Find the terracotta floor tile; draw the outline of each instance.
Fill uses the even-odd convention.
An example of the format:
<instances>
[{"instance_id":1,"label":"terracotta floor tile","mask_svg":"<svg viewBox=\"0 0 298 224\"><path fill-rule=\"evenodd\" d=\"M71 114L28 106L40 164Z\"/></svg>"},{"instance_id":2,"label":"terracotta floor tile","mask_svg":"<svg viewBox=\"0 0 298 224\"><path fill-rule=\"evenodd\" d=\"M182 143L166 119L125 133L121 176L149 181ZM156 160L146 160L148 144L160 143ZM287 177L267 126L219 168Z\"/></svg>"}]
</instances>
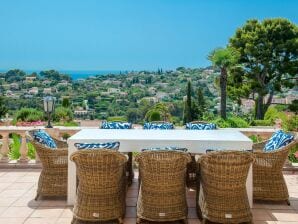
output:
<instances>
[{"instance_id":1,"label":"terracotta floor tile","mask_svg":"<svg viewBox=\"0 0 298 224\"><path fill-rule=\"evenodd\" d=\"M0 216L0 217L13 218L22 218L29 217L34 211L34 209L29 207L8 207Z\"/></svg>"},{"instance_id":2,"label":"terracotta floor tile","mask_svg":"<svg viewBox=\"0 0 298 224\"><path fill-rule=\"evenodd\" d=\"M30 217L35 218L57 218L61 216L63 211L64 211L64 208L45 207L38 207L31 215Z\"/></svg>"},{"instance_id":3,"label":"terracotta floor tile","mask_svg":"<svg viewBox=\"0 0 298 224\"><path fill-rule=\"evenodd\" d=\"M26 224L55 224L57 220L57 218L29 218L23 223Z\"/></svg>"},{"instance_id":4,"label":"terracotta floor tile","mask_svg":"<svg viewBox=\"0 0 298 224\"><path fill-rule=\"evenodd\" d=\"M136 214L136 207L126 207L126 211L125 218L136 218L137 217Z\"/></svg>"},{"instance_id":5,"label":"terracotta floor tile","mask_svg":"<svg viewBox=\"0 0 298 224\"><path fill-rule=\"evenodd\" d=\"M276 219L275 219L270 215L266 209L252 209L253 219L257 221L276 221Z\"/></svg>"},{"instance_id":6,"label":"terracotta floor tile","mask_svg":"<svg viewBox=\"0 0 298 224\"><path fill-rule=\"evenodd\" d=\"M4 198L10 198L12 197L17 198L23 196L26 192L26 190L6 190L8 189L5 190L0 193L0 197L1 199Z\"/></svg>"},{"instance_id":7,"label":"terracotta floor tile","mask_svg":"<svg viewBox=\"0 0 298 224\"><path fill-rule=\"evenodd\" d=\"M124 224L136 224L137 219L135 218L126 218L122 221L124 221Z\"/></svg>"},{"instance_id":8,"label":"terracotta floor tile","mask_svg":"<svg viewBox=\"0 0 298 224\"><path fill-rule=\"evenodd\" d=\"M67 203L66 199L62 200L61 199L55 200L45 200L41 199L38 201L42 202L40 204L41 207L64 207L68 204Z\"/></svg>"},{"instance_id":9,"label":"terracotta floor tile","mask_svg":"<svg viewBox=\"0 0 298 224\"><path fill-rule=\"evenodd\" d=\"M26 219L27 218L4 218L0 217L0 223L3 224L23 224Z\"/></svg>"},{"instance_id":10,"label":"terracotta floor tile","mask_svg":"<svg viewBox=\"0 0 298 224\"><path fill-rule=\"evenodd\" d=\"M201 223L199 219L188 219L188 224L200 224Z\"/></svg>"},{"instance_id":11,"label":"terracotta floor tile","mask_svg":"<svg viewBox=\"0 0 298 224\"><path fill-rule=\"evenodd\" d=\"M72 208L65 208L62 213L61 216L61 218L72 218L73 217L73 213Z\"/></svg>"},{"instance_id":12,"label":"terracotta floor tile","mask_svg":"<svg viewBox=\"0 0 298 224\"><path fill-rule=\"evenodd\" d=\"M188 208L188 218L191 219L197 219L198 218L197 215L196 208Z\"/></svg>"},{"instance_id":13,"label":"terracotta floor tile","mask_svg":"<svg viewBox=\"0 0 298 224\"><path fill-rule=\"evenodd\" d=\"M268 212L272 214L271 215L277 220L275 221L283 221L294 222L294 221L298 222L298 214L293 210L271 210Z\"/></svg>"},{"instance_id":14,"label":"terracotta floor tile","mask_svg":"<svg viewBox=\"0 0 298 224\"><path fill-rule=\"evenodd\" d=\"M126 198L126 206L136 206L137 202L137 198L135 197L129 197L131 198Z\"/></svg>"},{"instance_id":15,"label":"terracotta floor tile","mask_svg":"<svg viewBox=\"0 0 298 224\"><path fill-rule=\"evenodd\" d=\"M57 224L70 224L72 220L72 218L58 218L58 220L54 223Z\"/></svg>"},{"instance_id":16,"label":"terracotta floor tile","mask_svg":"<svg viewBox=\"0 0 298 224\"><path fill-rule=\"evenodd\" d=\"M0 202L0 206L9 206L13 204L17 199L18 198L12 198L14 197L10 198L1 198Z\"/></svg>"},{"instance_id":17,"label":"terracotta floor tile","mask_svg":"<svg viewBox=\"0 0 298 224\"><path fill-rule=\"evenodd\" d=\"M24 206L33 207L37 207L39 206L41 202L39 201L35 201L34 199L26 197L22 197L18 199L14 202L13 202L11 206L20 207L18 206L22 207Z\"/></svg>"},{"instance_id":18,"label":"terracotta floor tile","mask_svg":"<svg viewBox=\"0 0 298 224\"><path fill-rule=\"evenodd\" d=\"M132 197L136 198L138 195L138 191L135 189L129 189L127 192L126 197Z\"/></svg>"}]
</instances>

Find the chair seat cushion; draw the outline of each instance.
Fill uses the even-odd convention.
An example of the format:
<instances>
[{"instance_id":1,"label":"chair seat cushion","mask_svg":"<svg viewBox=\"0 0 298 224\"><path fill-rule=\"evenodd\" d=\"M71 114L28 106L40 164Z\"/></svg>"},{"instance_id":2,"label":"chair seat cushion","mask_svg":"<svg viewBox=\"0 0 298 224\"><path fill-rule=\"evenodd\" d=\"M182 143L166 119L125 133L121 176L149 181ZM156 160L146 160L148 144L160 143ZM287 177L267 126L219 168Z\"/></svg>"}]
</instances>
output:
<instances>
[{"instance_id":1,"label":"chair seat cushion","mask_svg":"<svg viewBox=\"0 0 298 224\"><path fill-rule=\"evenodd\" d=\"M104 143L75 143L75 147L80 150L82 150L81 149L92 150L109 149L118 151L120 144L120 142L106 142Z\"/></svg>"},{"instance_id":2,"label":"chair seat cushion","mask_svg":"<svg viewBox=\"0 0 298 224\"><path fill-rule=\"evenodd\" d=\"M152 148L146 148L141 150L142 152L145 151L176 151L187 152L188 150L187 148L173 147L156 147Z\"/></svg>"},{"instance_id":3,"label":"chair seat cushion","mask_svg":"<svg viewBox=\"0 0 298 224\"><path fill-rule=\"evenodd\" d=\"M291 142L294 138L294 136L286 133L281 130L280 130L276 132L275 132L271 137L266 144L264 148L264 151L268 152L269 151L273 151L285 146Z\"/></svg>"},{"instance_id":4,"label":"chair seat cushion","mask_svg":"<svg viewBox=\"0 0 298 224\"><path fill-rule=\"evenodd\" d=\"M186 129L191 130L215 130L217 128L216 125L217 124L211 123L206 124L200 123L186 123Z\"/></svg>"},{"instance_id":5,"label":"chair seat cushion","mask_svg":"<svg viewBox=\"0 0 298 224\"><path fill-rule=\"evenodd\" d=\"M105 120L102 124L101 129L131 129L132 127L132 123L126 122L106 122Z\"/></svg>"},{"instance_id":6,"label":"chair seat cushion","mask_svg":"<svg viewBox=\"0 0 298 224\"><path fill-rule=\"evenodd\" d=\"M174 127L173 123L166 122L164 123L160 123L148 122L144 124L143 129L147 129L160 130L165 130L174 129Z\"/></svg>"},{"instance_id":7,"label":"chair seat cushion","mask_svg":"<svg viewBox=\"0 0 298 224\"><path fill-rule=\"evenodd\" d=\"M49 134L43 130L33 131L33 136L34 140L48 148L55 149L57 148L57 146L55 142L51 136Z\"/></svg>"}]
</instances>

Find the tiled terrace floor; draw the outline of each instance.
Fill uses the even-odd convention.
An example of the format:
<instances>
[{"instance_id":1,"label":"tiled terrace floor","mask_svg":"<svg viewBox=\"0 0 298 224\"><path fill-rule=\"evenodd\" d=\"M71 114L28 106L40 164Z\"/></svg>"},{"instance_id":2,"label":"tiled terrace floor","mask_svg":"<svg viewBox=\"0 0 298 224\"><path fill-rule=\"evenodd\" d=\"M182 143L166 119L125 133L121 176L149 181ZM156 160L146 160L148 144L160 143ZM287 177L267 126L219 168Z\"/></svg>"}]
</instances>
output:
<instances>
[{"instance_id":1,"label":"tiled terrace floor","mask_svg":"<svg viewBox=\"0 0 298 224\"><path fill-rule=\"evenodd\" d=\"M61 199L51 200L44 200L34 201L39 173L39 170L0 170L0 224L70 224L72 217L72 208L66 205L66 201ZM254 223L271 223L269 224L286 223L291 224L298 223L298 173L294 173L286 172L285 176L290 192L291 207L285 204L259 203L254 203L253 211ZM135 181L128 191L126 203L127 203L127 209L125 221L125 224L136 224L136 209L137 185ZM195 205L195 192L190 190L187 194L189 210L189 224L198 224L200 223L196 216Z\"/></svg>"}]
</instances>

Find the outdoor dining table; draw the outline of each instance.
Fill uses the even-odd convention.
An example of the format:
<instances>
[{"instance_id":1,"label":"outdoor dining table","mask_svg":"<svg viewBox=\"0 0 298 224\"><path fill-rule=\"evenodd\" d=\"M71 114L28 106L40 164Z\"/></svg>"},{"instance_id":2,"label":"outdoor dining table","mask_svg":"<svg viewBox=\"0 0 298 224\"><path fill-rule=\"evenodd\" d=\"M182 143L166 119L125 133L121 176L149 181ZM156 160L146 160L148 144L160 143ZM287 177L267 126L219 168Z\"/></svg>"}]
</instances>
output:
<instances>
[{"instance_id":1,"label":"outdoor dining table","mask_svg":"<svg viewBox=\"0 0 298 224\"><path fill-rule=\"evenodd\" d=\"M141 150L145 148L164 147L168 147L170 146L187 148L189 153L205 153L207 149L212 150L252 150L253 141L239 131L235 130L184 130L180 129L168 130L155 130L133 129L83 129L68 139L68 153L69 159L71 154L77 150L74 143L98 143L116 141L120 142L119 152L141 152ZM76 197L76 168L74 163L69 160L68 167L68 189L67 202L69 205L73 205ZM253 191L252 184L252 168L250 168L246 184L249 202L252 208Z\"/></svg>"}]
</instances>

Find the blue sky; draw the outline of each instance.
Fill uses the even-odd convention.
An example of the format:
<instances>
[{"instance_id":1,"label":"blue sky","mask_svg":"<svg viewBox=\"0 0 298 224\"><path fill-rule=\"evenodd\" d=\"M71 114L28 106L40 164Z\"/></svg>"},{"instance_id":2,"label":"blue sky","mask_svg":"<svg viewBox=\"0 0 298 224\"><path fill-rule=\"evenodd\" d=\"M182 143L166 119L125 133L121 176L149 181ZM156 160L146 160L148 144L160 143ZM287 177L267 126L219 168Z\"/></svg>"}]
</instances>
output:
<instances>
[{"instance_id":1,"label":"blue sky","mask_svg":"<svg viewBox=\"0 0 298 224\"><path fill-rule=\"evenodd\" d=\"M14 68L27 69L88 70L140 70L145 69L154 70L158 68L173 69L180 66L191 67L198 67L210 65L206 57L213 48L226 45L230 36L234 34L236 28L244 24L246 20L253 18L261 19L271 17L285 17L298 24L298 0L164 0L51 0L0 0L0 69L10 69Z\"/></svg>"}]
</instances>

